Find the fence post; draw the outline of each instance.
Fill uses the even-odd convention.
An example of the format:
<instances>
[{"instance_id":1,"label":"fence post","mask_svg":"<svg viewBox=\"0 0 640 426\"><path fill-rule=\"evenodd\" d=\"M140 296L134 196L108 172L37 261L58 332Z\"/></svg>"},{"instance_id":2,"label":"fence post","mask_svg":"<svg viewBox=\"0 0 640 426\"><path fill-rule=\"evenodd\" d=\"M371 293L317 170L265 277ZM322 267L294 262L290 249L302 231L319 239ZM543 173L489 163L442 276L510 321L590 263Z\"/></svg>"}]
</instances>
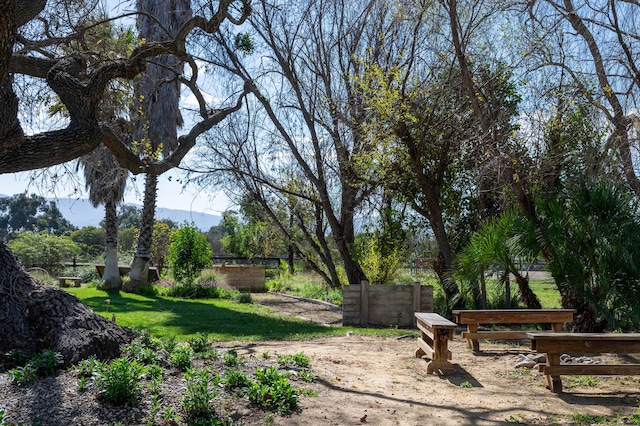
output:
<instances>
[{"instance_id":1,"label":"fence post","mask_svg":"<svg viewBox=\"0 0 640 426\"><path fill-rule=\"evenodd\" d=\"M369 282L364 279L361 283L360 307L361 315L361 325L364 326L368 325L369 321Z\"/></svg>"},{"instance_id":2,"label":"fence post","mask_svg":"<svg viewBox=\"0 0 640 426\"><path fill-rule=\"evenodd\" d=\"M416 321L415 314L416 312L420 312L421 308L421 283L419 282L414 282L413 287L413 315L412 322L414 327L417 327L417 323Z\"/></svg>"}]
</instances>

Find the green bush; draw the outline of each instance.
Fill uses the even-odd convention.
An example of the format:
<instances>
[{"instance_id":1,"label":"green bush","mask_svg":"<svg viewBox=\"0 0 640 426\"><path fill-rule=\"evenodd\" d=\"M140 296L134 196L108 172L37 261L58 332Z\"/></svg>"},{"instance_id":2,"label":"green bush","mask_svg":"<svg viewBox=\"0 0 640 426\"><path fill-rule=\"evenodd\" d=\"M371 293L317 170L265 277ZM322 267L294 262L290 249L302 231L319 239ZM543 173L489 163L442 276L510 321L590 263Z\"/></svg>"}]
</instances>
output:
<instances>
[{"instance_id":1,"label":"green bush","mask_svg":"<svg viewBox=\"0 0 640 426\"><path fill-rule=\"evenodd\" d=\"M215 389L219 383L220 379L205 368L206 369L191 369L185 374L186 384L186 388L185 393L182 399L182 407L190 418L210 418L215 416L215 414L212 402L216 395Z\"/></svg>"},{"instance_id":2,"label":"green bush","mask_svg":"<svg viewBox=\"0 0 640 426\"><path fill-rule=\"evenodd\" d=\"M144 367L135 360L129 360L126 358L117 358L102 367L96 378L96 383L101 394L104 399L115 404L122 404L126 402L135 403L136 397L139 395L142 376L145 371Z\"/></svg>"},{"instance_id":3,"label":"green bush","mask_svg":"<svg viewBox=\"0 0 640 426\"><path fill-rule=\"evenodd\" d=\"M171 268L174 278L178 281L188 284L192 284L201 271L212 264L212 251L206 235L201 233L194 225L185 224L173 234L171 243L169 249L168 262Z\"/></svg>"},{"instance_id":4,"label":"green bush","mask_svg":"<svg viewBox=\"0 0 640 426\"><path fill-rule=\"evenodd\" d=\"M178 344L174 349L171 354L170 359L171 363L178 368L186 371L192 367L193 351L189 346L182 344Z\"/></svg>"},{"instance_id":5,"label":"green bush","mask_svg":"<svg viewBox=\"0 0 640 426\"><path fill-rule=\"evenodd\" d=\"M299 393L290 383L287 374L279 373L276 367L259 367L255 373L256 382L249 388L248 393L249 400L260 407L268 410L277 411L284 416L291 414L297 406Z\"/></svg>"},{"instance_id":6,"label":"green bush","mask_svg":"<svg viewBox=\"0 0 640 426\"><path fill-rule=\"evenodd\" d=\"M24 385L29 383L39 376L47 376L53 374L63 362L63 358L61 354L52 350L45 350L36 354L26 362L26 365L9 370L8 374L13 384ZM10 356L16 361L19 359L24 359L23 355L16 351L12 351L15 355Z\"/></svg>"},{"instance_id":7,"label":"green bush","mask_svg":"<svg viewBox=\"0 0 640 426\"><path fill-rule=\"evenodd\" d=\"M227 388L231 390L246 388L250 387L253 383L242 371L235 369L231 368L226 370L223 375L222 382L225 386Z\"/></svg>"},{"instance_id":8,"label":"green bush","mask_svg":"<svg viewBox=\"0 0 640 426\"><path fill-rule=\"evenodd\" d=\"M45 232L22 231L14 235L16 236L8 243L11 249L25 267L40 267L55 275L60 268L60 264L65 258L69 258L80 253L80 247L68 237L64 236L59 236Z\"/></svg>"}]
</instances>

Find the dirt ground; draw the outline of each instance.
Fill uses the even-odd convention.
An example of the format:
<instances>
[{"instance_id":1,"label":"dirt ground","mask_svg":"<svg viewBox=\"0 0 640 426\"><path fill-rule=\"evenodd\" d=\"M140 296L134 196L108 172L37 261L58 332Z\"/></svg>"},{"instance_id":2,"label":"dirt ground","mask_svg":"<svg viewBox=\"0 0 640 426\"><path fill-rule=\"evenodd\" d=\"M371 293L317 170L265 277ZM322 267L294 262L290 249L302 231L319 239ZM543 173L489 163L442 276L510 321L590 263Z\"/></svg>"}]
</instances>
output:
<instances>
[{"instance_id":1,"label":"dirt ground","mask_svg":"<svg viewBox=\"0 0 640 426\"><path fill-rule=\"evenodd\" d=\"M563 378L565 393L558 395L546 390L542 375L530 370L514 369L513 364L518 355L532 352L525 344L504 343L500 344L481 343L482 354L476 355L466 349L466 343L460 336L460 328L450 344L455 372L445 375L427 375L426 369L427 360L413 357L416 347L415 338L385 338L350 335L297 342L261 342L238 346L239 353L257 356L266 351L273 353L296 353L303 350L311 359L311 365L318 378L314 388L318 393L318 397L305 397L301 402L301 412L288 418L275 418L273 425L355 425L360 424L383 425L496 425L508 423L535 424L571 424L580 416L606 416L612 421L639 412L640 382L638 377ZM340 310L325 305L266 294L255 297L254 301L288 313L323 323L340 323ZM613 357L593 357L611 362ZM629 357L620 362L640 362Z\"/></svg>"}]
</instances>

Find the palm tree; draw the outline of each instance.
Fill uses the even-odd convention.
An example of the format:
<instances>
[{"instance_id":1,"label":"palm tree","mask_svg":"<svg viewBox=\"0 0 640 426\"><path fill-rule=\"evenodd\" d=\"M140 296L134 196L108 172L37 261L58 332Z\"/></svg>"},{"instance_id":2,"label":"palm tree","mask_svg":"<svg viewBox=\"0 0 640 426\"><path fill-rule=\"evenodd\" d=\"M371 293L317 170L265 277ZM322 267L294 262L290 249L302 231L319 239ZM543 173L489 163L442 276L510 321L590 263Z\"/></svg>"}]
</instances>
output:
<instances>
[{"instance_id":1,"label":"palm tree","mask_svg":"<svg viewBox=\"0 0 640 426\"><path fill-rule=\"evenodd\" d=\"M178 77L181 73L182 63L174 56L164 56L157 58L156 63L150 63L145 71L136 81L134 87L134 126L133 137L141 154L153 158L160 156L166 156L177 146L177 128L182 126L183 122L179 109L180 87ZM189 0L137 0L137 10L145 13L138 16L137 25L139 37L151 41L158 41L171 38L177 31L192 15ZM151 261L151 248L157 187L157 175L147 174L145 181L145 191L141 225L135 254L131 266L130 279L124 290L134 290L147 282L149 265Z\"/></svg>"},{"instance_id":2,"label":"palm tree","mask_svg":"<svg viewBox=\"0 0 640 426\"><path fill-rule=\"evenodd\" d=\"M89 192L89 199L94 207L104 203L105 209L105 268L101 284L102 289L121 289L121 283L118 264L118 256L117 252L118 240L117 205L123 200L128 171L119 167L116 159L107 148L102 145L88 155L80 158L80 163L83 167L86 185Z\"/></svg>"}]
</instances>

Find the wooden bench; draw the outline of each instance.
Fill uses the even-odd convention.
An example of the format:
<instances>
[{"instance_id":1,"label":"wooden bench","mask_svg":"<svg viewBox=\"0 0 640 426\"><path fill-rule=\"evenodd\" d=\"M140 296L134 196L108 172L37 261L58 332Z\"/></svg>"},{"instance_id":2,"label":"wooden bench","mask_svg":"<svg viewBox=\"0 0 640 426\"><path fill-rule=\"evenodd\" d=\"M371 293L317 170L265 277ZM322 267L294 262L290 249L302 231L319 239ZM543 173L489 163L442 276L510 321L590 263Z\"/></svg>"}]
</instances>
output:
<instances>
[{"instance_id":1,"label":"wooden bench","mask_svg":"<svg viewBox=\"0 0 640 426\"><path fill-rule=\"evenodd\" d=\"M462 337L467 339L467 348L471 349L475 352L480 352L478 339L503 339L507 340L522 339L528 338L527 334L528 330L521 331L507 330L478 331L478 325L483 324L551 324L553 332L561 332L564 323L573 321L574 309L499 309L497 310L454 310L453 313L458 324L463 324L467 325L467 332L462 332Z\"/></svg>"},{"instance_id":2,"label":"wooden bench","mask_svg":"<svg viewBox=\"0 0 640 426\"><path fill-rule=\"evenodd\" d=\"M531 332L527 334L531 341L531 348L539 353L546 353L546 365L540 365L540 371L545 374L546 387L556 393L562 393L562 386L561 375L640 375L640 364L599 364L561 365L560 356L564 354L591 354L610 353L619 354L640 353L640 333L618 334L586 333L555 333Z\"/></svg>"},{"instance_id":3,"label":"wooden bench","mask_svg":"<svg viewBox=\"0 0 640 426\"><path fill-rule=\"evenodd\" d=\"M415 357L420 358L425 355L432 360L427 365L427 373L442 372L452 371L455 367L448 362L452 357L451 352L448 348L448 341L452 340L456 324L435 313L415 313L416 322L421 334L417 340L418 348L415 353Z\"/></svg>"},{"instance_id":4,"label":"wooden bench","mask_svg":"<svg viewBox=\"0 0 640 426\"><path fill-rule=\"evenodd\" d=\"M57 277L60 286L62 287L66 286L67 282L69 281L73 283L74 287L79 287L81 283L81 278L79 277Z\"/></svg>"}]
</instances>

